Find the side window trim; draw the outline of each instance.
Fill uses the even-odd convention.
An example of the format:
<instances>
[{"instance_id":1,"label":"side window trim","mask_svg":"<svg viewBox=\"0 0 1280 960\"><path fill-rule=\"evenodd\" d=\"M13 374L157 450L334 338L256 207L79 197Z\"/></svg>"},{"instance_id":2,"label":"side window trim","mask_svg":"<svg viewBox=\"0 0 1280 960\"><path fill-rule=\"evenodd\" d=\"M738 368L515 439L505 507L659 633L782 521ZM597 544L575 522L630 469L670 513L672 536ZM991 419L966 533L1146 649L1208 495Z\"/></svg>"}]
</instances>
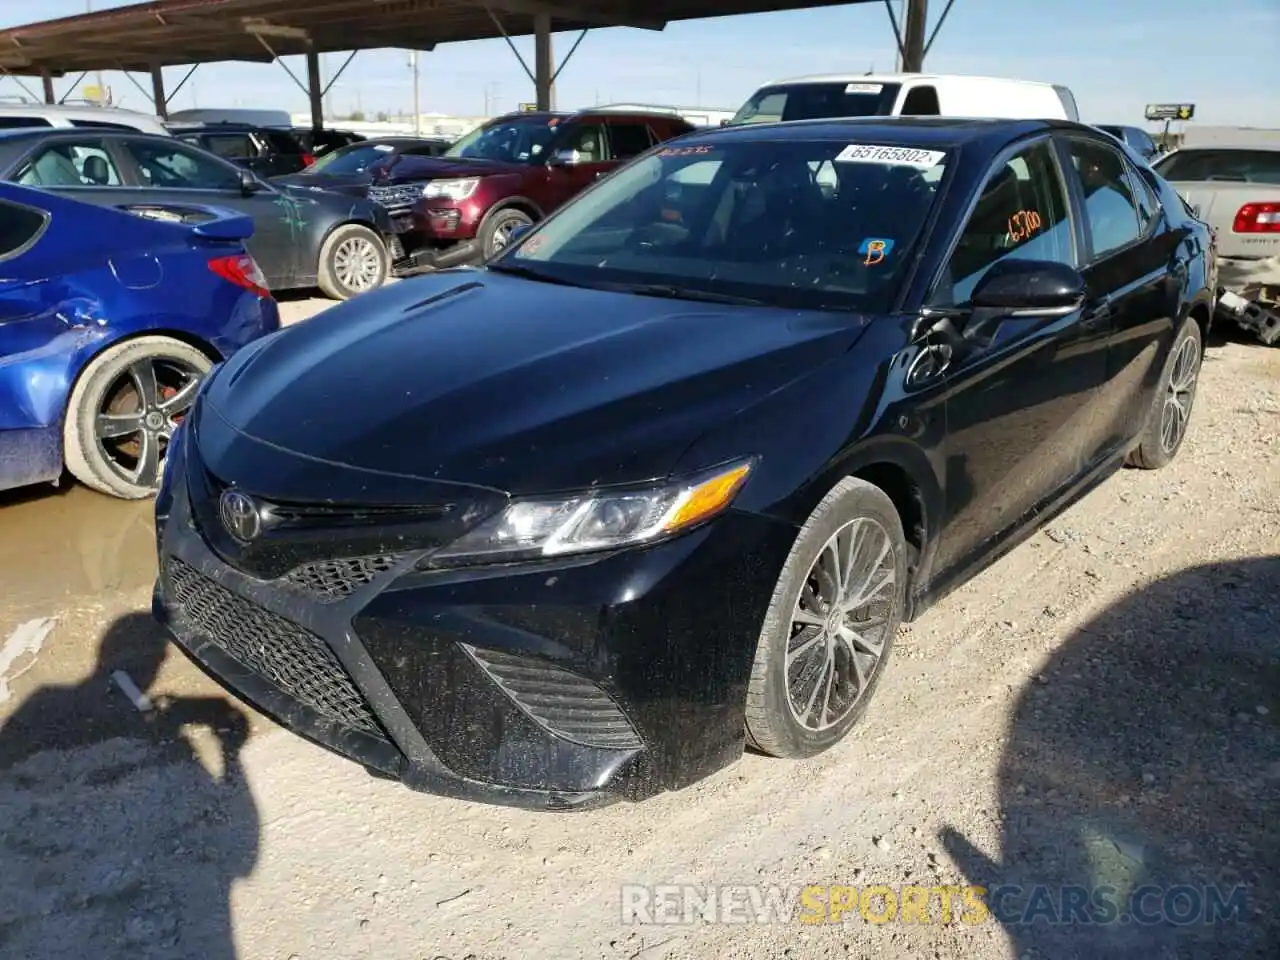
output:
<instances>
[{"instance_id":1,"label":"side window trim","mask_svg":"<svg viewBox=\"0 0 1280 960\"><path fill-rule=\"evenodd\" d=\"M1079 218L1072 202L1070 185L1065 176L1058 150L1054 148L1053 137L1048 133L1040 133L1012 144L1002 150L991 162L979 186L972 194L962 216L959 229L955 230L948 243L945 255L941 257L924 290L926 303L931 296L948 268L964 234L968 228L979 203L992 179L1014 158L1042 144L1049 147L1060 186L1066 199L1066 214L1071 223L1072 256L1078 268L1081 262L1082 254Z\"/></svg>"},{"instance_id":2,"label":"side window trim","mask_svg":"<svg viewBox=\"0 0 1280 960\"><path fill-rule=\"evenodd\" d=\"M1087 213L1081 178L1072 161L1070 146L1073 142L1087 144L1097 149L1108 151L1114 155L1125 172L1129 172L1130 166L1122 151L1112 147L1103 140L1072 131L1066 131L1059 134L1058 164L1069 181L1069 189L1074 199L1074 204L1088 254L1087 261L1077 257L1077 268L1083 270L1112 257L1126 252L1147 239L1148 235L1144 233L1138 220L1138 212L1134 209L1135 225L1138 234L1132 241L1098 255L1093 246L1093 240Z\"/></svg>"}]
</instances>

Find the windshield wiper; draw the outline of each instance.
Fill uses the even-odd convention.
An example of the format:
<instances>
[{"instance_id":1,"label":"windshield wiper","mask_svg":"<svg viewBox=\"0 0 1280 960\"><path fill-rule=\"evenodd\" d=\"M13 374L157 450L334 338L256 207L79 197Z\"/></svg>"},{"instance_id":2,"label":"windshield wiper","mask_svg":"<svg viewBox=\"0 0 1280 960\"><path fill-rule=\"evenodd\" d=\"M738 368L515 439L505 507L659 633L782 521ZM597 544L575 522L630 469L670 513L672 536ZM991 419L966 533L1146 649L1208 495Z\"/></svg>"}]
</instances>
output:
<instances>
[{"instance_id":1,"label":"windshield wiper","mask_svg":"<svg viewBox=\"0 0 1280 960\"><path fill-rule=\"evenodd\" d=\"M638 295L745 306L765 306L765 302L757 299L668 284L639 284L612 283L599 285L600 289L630 293Z\"/></svg>"},{"instance_id":2,"label":"windshield wiper","mask_svg":"<svg viewBox=\"0 0 1280 960\"><path fill-rule=\"evenodd\" d=\"M581 287L586 285L576 283L551 275L542 272L525 265L512 263L491 263L484 266L487 270L541 282L577 287Z\"/></svg>"}]
</instances>

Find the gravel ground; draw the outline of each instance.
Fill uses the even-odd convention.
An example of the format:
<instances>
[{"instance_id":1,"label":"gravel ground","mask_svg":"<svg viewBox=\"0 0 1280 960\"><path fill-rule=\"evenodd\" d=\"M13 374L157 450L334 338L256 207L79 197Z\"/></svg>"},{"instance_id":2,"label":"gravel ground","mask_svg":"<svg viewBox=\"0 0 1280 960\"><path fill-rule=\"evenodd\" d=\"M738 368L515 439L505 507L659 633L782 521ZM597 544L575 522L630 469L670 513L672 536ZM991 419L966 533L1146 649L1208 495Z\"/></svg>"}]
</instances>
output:
<instances>
[{"instance_id":1,"label":"gravel ground","mask_svg":"<svg viewBox=\"0 0 1280 960\"><path fill-rule=\"evenodd\" d=\"M81 491L0 506L0 576L22 587L0 600L0 638L35 618L54 619L24 653L0 646L0 958L174 958L448 960L775 958L1274 958L1280 955L1280 735L1280 351L1232 342L1209 350L1191 435L1177 462L1164 472L1125 471L906 630L866 721L848 741L819 758L793 764L752 755L695 788L640 804L566 815L527 813L413 794L295 737L228 700L176 655L147 619L149 526L140 507L103 504L104 521ZM1242 888L1235 921L1218 924L1020 922L1017 913L1035 903L1042 918L1061 908L1064 889L1152 888L1144 906L1157 911L1167 890L1184 887L1172 910L1191 912L1186 896ZM958 887L1016 885L1000 921L961 909L946 924L935 893L926 922L869 922L857 906L838 923L802 923L801 914L830 919L808 884L848 905L866 887ZM772 922L623 923L623 886L721 885L721 894L796 911ZM12 530L54 530L67 513L81 518L40 563L25 562ZM121 668L152 696L156 710L139 713L111 679Z\"/></svg>"}]
</instances>

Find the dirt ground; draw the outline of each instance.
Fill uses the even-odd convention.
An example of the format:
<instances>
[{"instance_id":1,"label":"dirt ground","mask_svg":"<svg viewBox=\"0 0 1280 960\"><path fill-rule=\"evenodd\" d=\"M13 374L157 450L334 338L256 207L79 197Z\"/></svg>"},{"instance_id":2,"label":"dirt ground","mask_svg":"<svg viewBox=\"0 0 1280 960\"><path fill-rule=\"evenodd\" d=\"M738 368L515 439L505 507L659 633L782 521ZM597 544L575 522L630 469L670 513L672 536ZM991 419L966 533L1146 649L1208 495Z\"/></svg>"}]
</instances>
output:
<instances>
[{"instance_id":1,"label":"dirt ground","mask_svg":"<svg viewBox=\"0 0 1280 960\"><path fill-rule=\"evenodd\" d=\"M1280 350L1233 342L1210 347L1190 436L1176 464L1162 472L1125 471L901 634L894 660L863 726L843 745L814 760L789 764L752 755L695 788L640 804L574 814L534 814L413 794L297 738L228 699L168 645L147 617L155 548L148 506L113 502L76 488L0 498L0 958L192 958L196 960L501 960L770 958L1277 958L1280 949L1280 505ZM799 887L937 886L1036 889L1153 886L1155 908L1169 889L1244 891L1235 920L1223 924L1051 923L977 917L872 923L855 907L838 923L804 924ZM769 923L706 922L699 906L686 923L626 923L624 885L714 885L796 910ZM140 711L116 680L122 670L154 707ZM291 320L315 311L315 302L286 303Z\"/></svg>"}]
</instances>

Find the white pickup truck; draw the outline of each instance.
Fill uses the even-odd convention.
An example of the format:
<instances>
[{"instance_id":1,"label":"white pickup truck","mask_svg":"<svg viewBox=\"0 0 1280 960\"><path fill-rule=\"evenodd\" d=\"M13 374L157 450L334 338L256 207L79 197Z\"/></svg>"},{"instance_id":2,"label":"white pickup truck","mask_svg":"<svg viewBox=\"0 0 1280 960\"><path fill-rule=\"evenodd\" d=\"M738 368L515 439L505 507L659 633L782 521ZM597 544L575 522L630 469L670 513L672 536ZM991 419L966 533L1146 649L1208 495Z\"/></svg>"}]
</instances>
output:
<instances>
[{"instance_id":1,"label":"white pickup truck","mask_svg":"<svg viewBox=\"0 0 1280 960\"><path fill-rule=\"evenodd\" d=\"M1270 345L1280 343L1280 137L1274 145L1257 143L1245 146L1218 144L1177 149L1156 161L1152 167L1180 193L1196 217L1213 227L1217 239L1220 285L1220 310Z\"/></svg>"}]
</instances>

